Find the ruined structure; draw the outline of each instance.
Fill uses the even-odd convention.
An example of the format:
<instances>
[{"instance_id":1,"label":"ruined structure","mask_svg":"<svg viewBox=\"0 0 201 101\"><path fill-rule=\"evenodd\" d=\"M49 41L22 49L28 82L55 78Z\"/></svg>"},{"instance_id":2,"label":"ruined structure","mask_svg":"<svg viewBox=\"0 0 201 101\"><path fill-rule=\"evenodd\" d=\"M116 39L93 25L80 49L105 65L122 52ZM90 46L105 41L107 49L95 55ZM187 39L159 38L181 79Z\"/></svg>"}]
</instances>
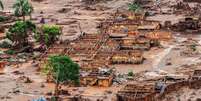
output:
<instances>
[{"instance_id":1,"label":"ruined structure","mask_svg":"<svg viewBox=\"0 0 201 101\"><path fill-rule=\"evenodd\" d=\"M186 18L171 26L173 27L170 29L177 31L183 31L190 30L195 32L199 32L200 30L199 20L196 18L190 17L186 17Z\"/></svg>"},{"instance_id":2,"label":"ruined structure","mask_svg":"<svg viewBox=\"0 0 201 101\"><path fill-rule=\"evenodd\" d=\"M139 36L135 38L129 37L131 38L124 38L120 40L120 49L123 50L139 50L137 49L142 50L149 50L151 48L150 39L147 38L143 36Z\"/></svg>"},{"instance_id":3,"label":"ruined structure","mask_svg":"<svg viewBox=\"0 0 201 101\"><path fill-rule=\"evenodd\" d=\"M94 86L109 87L112 83L112 81L114 77L113 71L110 69L105 69L101 68L103 69L99 69L95 71L88 72L84 72L84 70L81 74L80 79L80 84L83 86L88 86L86 85Z\"/></svg>"},{"instance_id":4,"label":"ruined structure","mask_svg":"<svg viewBox=\"0 0 201 101\"><path fill-rule=\"evenodd\" d=\"M154 98L155 93L154 91L154 87L152 83L146 83L148 82L144 83L142 82L138 84L129 84L124 87L124 88L119 91L118 90L117 97L117 101L155 101Z\"/></svg>"},{"instance_id":5,"label":"ruined structure","mask_svg":"<svg viewBox=\"0 0 201 101\"><path fill-rule=\"evenodd\" d=\"M136 13L131 11L123 11L117 10L114 14L114 18L118 20L130 20L137 21L137 22L141 21L145 19L145 12Z\"/></svg>"},{"instance_id":6,"label":"ruined structure","mask_svg":"<svg viewBox=\"0 0 201 101\"><path fill-rule=\"evenodd\" d=\"M191 88L195 88L197 89L201 87L201 81L200 79L201 75L201 71L199 70L194 70L194 71L191 76L191 77L188 78L188 76L184 77L180 77L166 76L163 78L158 79L154 80L144 81L138 81L134 83L128 84L121 89L116 95L117 97L117 101L159 101L157 100L161 101L166 95L175 91L177 91L184 87L186 88L187 87L191 89Z\"/></svg>"},{"instance_id":7,"label":"ruined structure","mask_svg":"<svg viewBox=\"0 0 201 101\"><path fill-rule=\"evenodd\" d=\"M154 32L149 32L145 34L145 37L151 40L158 40L163 41L167 41L172 39L172 34L170 32L160 31L152 31Z\"/></svg>"},{"instance_id":8,"label":"ruined structure","mask_svg":"<svg viewBox=\"0 0 201 101\"><path fill-rule=\"evenodd\" d=\"M142 32L146 31L150 31L159 30L161 27L160 23L157 21L144 20L144 22L143 20L137 28L138 31Z\"/></svg>"},{"instance_id":9,"label":"ruined structure","mask_svg":"<svg viewBox=\"0 0 201 101\"><path fill-rule=\"evenodd\" d=\"M182 0L185 2L194 2L201 3L201 1L199 0Z\"/></svg>"},{"instance_id":10,"label":"ruined structure","mask_svg":"<svg viewBox=\"0 0 201 101\"><path fill-rule=\"evenodd\" d=\"M114 53L114 54L111 58L111 63L114 64L139 64L143 63L144 58L143 57L142 52L138 50L134 50L132 51L121 51Z\"/></svg>"},{"instance_id":11,"label":"ruined structure","mask_svg":"<svg viewBox=\"0 0 201 101\"><path fill-rule=\"evenodd\" d=\"M190 85L191 88L197 89L201 88L201 70L195 70L193 73L191 78L190 79L191 82Z\"/></svg>"}]
</instances>

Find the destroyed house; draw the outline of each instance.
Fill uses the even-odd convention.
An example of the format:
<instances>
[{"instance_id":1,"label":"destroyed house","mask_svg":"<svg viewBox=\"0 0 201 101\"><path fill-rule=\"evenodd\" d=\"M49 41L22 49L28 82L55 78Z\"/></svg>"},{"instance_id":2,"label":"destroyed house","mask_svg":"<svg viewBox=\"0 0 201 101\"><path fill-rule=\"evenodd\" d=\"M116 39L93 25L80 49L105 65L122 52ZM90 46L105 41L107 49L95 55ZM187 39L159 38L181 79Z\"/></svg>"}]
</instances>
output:
<instances>
[{"instance_id":1,"label":"destroyed house","mask_svg":"<svg viewBox=\"0 0 201 101\"><path fill-rule=\"evenodd\" d=\"M153 84L148 84L150 83L144 84L145 83L140 83L138 84L127 84L124 88L119 91L118 92L116 96L117 96L117 101L155 101L154 95L155 96L154 88Z\"/></svg>"},{"instance_id":2,"label":"destroyed house","mask_svg":"<svg viewBox=\"0 0 201 101\"><path fill-rule=\"evenodd\" d=\"M172 34L170 32L160 31L155 31L151 32L147 33L146 32L145 37L151 40L168 40L172 39Z\"/></svg>"},{"instance_id":3,"label":"destroyed house","mask_svg":"<svg viewBox=\"0 0 201 101\"><path fill-rule=\"evenodd\" d=\"M201 88L201 70L194 70L194 71L190 79L190 88L198 89Z\"/></svg>"},{"instance_id":4,"label":"destroyed house","mask_svg":"<svg viewBox=\"0 0 201 101\"><path fill-rule=\"evenodd\" d=\"M139 34L136 30L137 30L137 26L139 25L127 24L117 24L119 25L114 24L114 25L108 27L108 31L106 32L111 36L109 37L118 38L119 37L120 39L120 37L135 36Z\"/></svg>"},{"instance_id":5,"label":"destroyed house","mask_svg":"<svg viewBox=\"0 0 201 101\"><path fill-rule=\"evenodd\" d=\"M200 25L199 27L199 22L198 18L189 17L185 17L187 18L182 19L177 23L172 25L171 29L174 30L179 31L183 31L190 30L199 31Z\"/></svg>"},{"instance_id":6,"label":"destroyed house","mask_svg":"<svg viewBox=\"0 0 201 101\"><path fill-rule=\"evenodd\" d=\"M117 50L119 48L119 44L118 41L115 40L111 38L108 40L107 41L107 42L103 44L99 51L99 53L109 52L113 52Z\"/></svg>"},{"instance_id":7,"label":"destroyed house","mask_svg":"<svg viewBox=\"0 0 201 101\"><path fill-rule=\"evenodd\" d=\"M117 10L114 15L115 19L119 19L119 18L131 20L136 21L140 21L145 19L145 13L144 12L138 13L130 11L121 11Z\"/></svg>"},{"instance_id":8,"label":"destroyed house","mask_svg":"<svg viewBox=\"0 0 201 101\"><path fill-rule=\"evenodd\" d=\"M94 56L93 58L93 62L97 63L95 64L100 64L109 65L110 63L110 59L114 53L115 52L118 50L119 50L119 46L118 42L112 39L108 39L110 40L106 40L108 41L106 42L102 45Z\"/></svg>"},{"instance_id":9,"label":"destroyed house","mask_svg":"<svg viewBox=\"0 0 201 101\"><path fill-rule=\"evenodd\" d=\"M201 70L195 70L193 73L192 78L190 79L195 80L201 80Z\"/></svg>"},{"instance_id":10,"label":"destroyed house","mask_svg":"<svg viewBox=\"0 0 201 101\"><path fill-rule=\"evenodd\" d=\"M82 60L91 59L91 58L95 53L96 55L96 52L100 47L102 43L102 39L106 40L104 39L107 39L102 36L104 35L98 34L86 34L84 35L83 35L80 39L75 42L71 42L69 47L71 47L71 49L68 55L73 58L77 58L77 60ZM78 58L82 58L83 59L78 59Z\"/></svg>"},{"instance_id":11,"label":"destroyed house","mask_svg":"<svg viewBox=\"0 0 201 101\"><path fill-rule=\"evenodd\" d=\"M143 20L137 28L137 30L141 32L146 31L150 31L159 30L161 27L160 23L158 21L144 20L144 22Z\"/></svg>"},{"instance_id":12,"label":"destroyed house","mask_svg":"<svg viewBox=\"0 0 201 101\"><path fill-rule=\"evenodd\" d=\"M183 0L183 2L194 2L201 3L201 0Z\"/></svg>"},{"instance_id":13,"label":"destroyed house","mask_svg":"<svg viewBox=\"0 0 201 101\"><path fill-rule=\"evenodd\" d=\"M80 63L80 69L86 71L92 71L90 70L95 71L99 70L97 69L103 66L105 64L99 63L101 62L89 61L84 61Z\"/></svg>"},{"instance_id":14,"label":"destroyed house","mask_svg":"<svg viewBox=\"0 0 201 101\"><path fill-rule=\"evenodd\" d=\"M100 69L96 71L86 72L82 72L80 78L80 84L84 86L89 86L87 85L91 86L95 86L108 87L111 85L112 85L112 81L114 76L112 71L109 69Z\"/></svg>"},{"instance_id":15,"label":"destroyed house","mask_svg":"<svg viewBox=\"0 0 201 101\"><path fill-rule=\"evenodd\" d=\"M188 86L189 83L188 82L186 79L187 79L186 77L176 76L166 76L163 78L160 79L162 80L155 81L155 92L159 95L158 97L159 99L162 98L167 94L176 91L174 90L179 90L181 88L185 86Z\"/></svg>"},{"instance_id":16,"label":"destroyed house","mask_svg":"<svg viewBox=\"0 0 201 101\"><path fill-rule=\"evenodd\" d=\"M144 60L142 51L138 50L135 50L131 51L118 51L115 53L113 55L110 60L112 64L139 64L143 63L143 59Z\"/></svg>"},{"instance_id":17,"label":"destroyed house","mask_svg":"<svg viewBox=\"0 0 201 101\"><path fill-rule=\"evenodd\" d=\"M123 50L134 50L132 49L137 50L135 49L144 50L149 50L151 47L150 43L150 39L147 38L143 36L140 36L135 38L129 37L131 38L126 38L120 39L120 49Z\"/></svg>"}]
</instances>

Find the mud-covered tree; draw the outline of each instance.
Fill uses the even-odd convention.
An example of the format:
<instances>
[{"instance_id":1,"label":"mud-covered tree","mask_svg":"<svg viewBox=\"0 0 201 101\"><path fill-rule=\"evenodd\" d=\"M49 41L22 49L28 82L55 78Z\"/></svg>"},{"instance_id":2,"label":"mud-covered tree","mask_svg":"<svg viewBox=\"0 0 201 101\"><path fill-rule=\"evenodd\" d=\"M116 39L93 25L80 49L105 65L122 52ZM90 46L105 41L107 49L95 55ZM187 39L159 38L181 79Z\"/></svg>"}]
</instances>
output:
<instances>
[{"instance_id":1,"label":"mud-covered tree","mask_svg":"<svg viewBox=\"0 0 201 101\"><path fill-rule=\"evenodd\" d=\"M49 57L46 65L43 69L43 72L48 75L46 76L51 76L51 77L55 83L55 88L54 95L57 100L58 97L61 84L66 83L71 83L78 84L79 82L79 65L75 63L67 56L55 55L56 56L51 56Z\"/></svg>"},{"instance_id":2,"label":"mud-covered tree","mask_svg":"<svg viewBox=\"0 0 201 101\"><path fill-rule=\"evenodd\" d=\"M20 48L24 47L28 45L28 40L29 34L32 34L30 33L35 32L36 28L35 24L33 24L33 23L29 21L24 21L26 22L22 21L18 21L13 25L11 26L6 34L6 37L11 40L14 44L15 48Z\"/></svg>"},{"instance_id":3,"label":"mud-covered tree","mask_svg":"<svg viewBox=\"0 0 201 101\"><path fill-rule=\"evenodd\" d=\"M28 16L26 15L31 16L31 14L33 11L34 10L32 6L29 2L28 0L16 0L15 4L13 5L14 11L15 16L20 17L22 16L23 17L23 21L25 21L25 16Z\"/></svg>"},{"instance_id":4,"label":"mud-covered tree","mask_svg":"<svg viewBox=\"0 0 201 101\"><path fill-rule=\"evenodd\" d=\"M44 44L48 46L55 42L57 40L58 40L59 37L62 33L62 31L60 27L55 25L44 25L40 28L39 29L39 30L36 34L35 36L36 40L40 42L42 44Z\"/></svg>"},{"instance_id":5,"label":"mud-covered tree","mask_svg":"<svg viewBox=\"0 0 201 101\"><path fill-rule=\"evenodd\" d=\"M3 11L4 7L3 2L0 0L0 7Z\"/></svg>"}]
</instances>

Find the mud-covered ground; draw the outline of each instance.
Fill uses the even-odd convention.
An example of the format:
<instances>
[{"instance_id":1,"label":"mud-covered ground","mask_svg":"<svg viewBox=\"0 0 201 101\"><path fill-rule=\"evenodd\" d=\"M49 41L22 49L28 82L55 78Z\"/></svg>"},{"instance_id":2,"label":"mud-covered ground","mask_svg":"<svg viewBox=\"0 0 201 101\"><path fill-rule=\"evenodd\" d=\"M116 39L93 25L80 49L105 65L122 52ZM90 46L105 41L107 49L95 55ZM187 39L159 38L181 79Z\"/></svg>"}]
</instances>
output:
<instances>
[{"instance_id":1,"label":"mud-covered ground","mask_svg":"<svg viewBox=\"0 0 201 101\"><path fill-rule=\"evenodd\" d=\"M46 23L57 24L63 26L63 35L61 36L61 40L72 39L76 38L80 33L82 31L88 33L97 33L100 31L97 27L101 21L103 21L108 18L112 17L111 15L118 9L127 8L127 4L133 0L113 0L102 2L96 4L90 5L85 4L79 0L45 0L42 2L32 2L34 8L34 12L32 16L35 23L39 23L39 22L42 17L46 18ZM200 64L201 53L193 56L182 56L181 54L185 49L185 45L184 41L190 37L193 39L197 40L199 45L200 40L201 36L188 34L189 35L182 35L178 33L174 33L174 39L168 42L162 42L162 48L154 48L144 53L146 60L142 65L116 65L117 72L122 74L127 73L131 70L137 73L144 71L148 71L144 75L144 72L142 74L145 78L152 77L156 77L162 74L170 75L184 75L188 73L192 69L190 68L192 64L197 65L194 69L200 69ZM41 73L37 72L37 66L31 60L26 63L22 64L18 66L18 68L11 66L7 66L5 70L5 74L0 75L0 101L26 101L45 96L49 93L53 91L55 85L45 83L45 77ZM98 98L104 99L104 101L110 101L113 99L114 95L123 85L114 85L111 87L106 88L92 87L81 87L77 88L69 87L65 86L64 89L68 89L70 93L75 94L79 94L90 97L94 101ZM195 90L183 89L175 93L170 94L163 100L168 101L177 101L178 98L181 101L189 101L188 99L195 101L195 99L199 98L201 94L200 90ZM170 20L174 22L178 22L178 19L183 18L183 15L165 14L157 13L159 14L146 18L148 19L160 21L163 24L165 20ZM163 5L161 10L166 13L169 8L168 4L174 4L176 0L162 0ZM5 11L12 12L12 5L15 0L3 0L5 7ZM25 83L26 79L24 78L27 77L31 80L31 83ZM200 46L198 46L197 48L198 54L201 50ZM186 71L180 72L184 67ZM172 65L166 65L169 63ZM187 67L184 65L190 65ZM155 10L158 12L158 9ZM80 24L81 30L79 27Z\"/></svg>"}]
</instances>

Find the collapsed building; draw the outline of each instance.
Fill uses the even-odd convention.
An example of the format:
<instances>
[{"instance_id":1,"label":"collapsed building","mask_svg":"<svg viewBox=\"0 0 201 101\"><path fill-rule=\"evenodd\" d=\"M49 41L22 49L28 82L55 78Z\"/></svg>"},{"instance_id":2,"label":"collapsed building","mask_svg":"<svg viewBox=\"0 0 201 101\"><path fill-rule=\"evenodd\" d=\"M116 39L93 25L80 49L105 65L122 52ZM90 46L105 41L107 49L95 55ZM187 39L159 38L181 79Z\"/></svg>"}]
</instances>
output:
<instances>
[{"instance_id":1,"label":"collapsed building","mask_svg":"<svg viewBox=\"0 0 201 101\"><path fill-rule=\"evenodd\" d=\"M150 39L148 39L143 36L138 36L140 37L132 38L124 38L120 40L120 50L149 50L151 48Z\"/></svg>"},{"instance_id":2,"label":"collapsed building","mask_svg":"<svg viewBox=\"0 0 201 101\"><path fill-rule=\"evenodd\" d=\"M183 0L183 2L194 2L201 3L201 1L199 0Z\"/></svg>"},{"instance_id":3,"label":"collapsed building","mask_svg":"<svg viewBox=\"0 0 201 101\"><path fill-rule=\"evenodd\" d=\"M172 38L172 34L170 32L164 31L152 31L154 32L149 32L145 34L145 37L151 40L158 40L162 41L171 40Z\"/></svg>"},{"instance_id":4,"label":"collapsed building","mask_svg":"<svg viewBox=\"0 0 201 101\"><path fill-rule=\"evenodd\" d=\"M194 70L192 74L193 75L183 76L166 76L158 79L145 81L136 81L135 83L131 83L126 85L120 90L118 92L116 95L117 101L153 101L162 100L166 95L179 90L182 88L187 87L191 89L196 89L201 87L201 70Z\"/></svg>"},{"instance_id":5,"label":"collapsed building","mask_svg":"<svg viewBox=\"0 0 201 101\"><path fill-rule=\"evenodd\" d=\"M187 11L191 9L191 8L188 3L186 3L179 1L181 2L178 2L175 6L174 4L174 9L176 9L176 12L180 12L186 10Z\"/></svg>"},{"instance_id":6,"label":"collapsed building","mask_svg":"<svg viewBox=\"0 0 201 101\"><path fill-rule=\"evenodd\" d=\"M119 91L118 92L116 96L117 96L117 101L155 101L154 98L155 93L154 90L154 84L152 83L145 82L141 82L139 83L127 84L124 88Z\"/></svg>"},{"instance_id":7,"label":"collapsed building","mask_svg":"<svg viewBox=\"0 0 201 101\"><path fill-rule=\"evenodd\" d=\"M118 10L114 13L113 17L114 15L115 20L120 21L124 21L122 20L126 21L125 20L129 21L130 20L139 22L140 21L144 20L145 18L145 12L136 13L131 11L122 11Z\"/></svg>"},{"instance_id":8,"label":"collapsed building","mask_svg":"<svg viewBox=\"0 0 201 101\"><path fill-rule=\"evenodd\" d=\"M114 77L114 73L113 73L112 69L105 68L102 68L98 69L95 71L86 72L82 71L81 73L80 80L80 84L83 86L89 86L87 85L91 86L95 86L108 87L111 85L112 85L112 81Z\"/></svg>"},{"instance_id":9,"label":"collapsed building","mask_svg":"<svg viewBox=\"0 0 201 101\"><path fill-rule=\"evenodd\" d=\"M177 23L172 25L171 28L172 30L177 31L188 31L186 30L190 31L191 30L193 32L199 32L200 30L200 23L199 25L200 22L198 18L189 17L185 17L187 18L182 19Z\"/></svg>"},{"instance_id":10,"label":"collapsed building","mask_svg":"<svg viewBox=\"0 0 201 101\"><path fill-rule=\"evenodd\" d=\"M196 89L197 89L201 88L201 70L194 70L194 71L191 77L190 78L191 83L190 81L190 87Z\"/></svg>"},{"instance_id":11,"label":"collapsed building","mask_svg":"<svg viewBox=\"0 0 201 101\"><path fill-rule=\"evenodd\" d=\"M139 64L143 63L144 58L143 57L142 52L138 50L135 50L131 51L121 51L114 53L114 54L111 58L111 60L110 60L112 64Z\"/></svg>"}]
</instances>

